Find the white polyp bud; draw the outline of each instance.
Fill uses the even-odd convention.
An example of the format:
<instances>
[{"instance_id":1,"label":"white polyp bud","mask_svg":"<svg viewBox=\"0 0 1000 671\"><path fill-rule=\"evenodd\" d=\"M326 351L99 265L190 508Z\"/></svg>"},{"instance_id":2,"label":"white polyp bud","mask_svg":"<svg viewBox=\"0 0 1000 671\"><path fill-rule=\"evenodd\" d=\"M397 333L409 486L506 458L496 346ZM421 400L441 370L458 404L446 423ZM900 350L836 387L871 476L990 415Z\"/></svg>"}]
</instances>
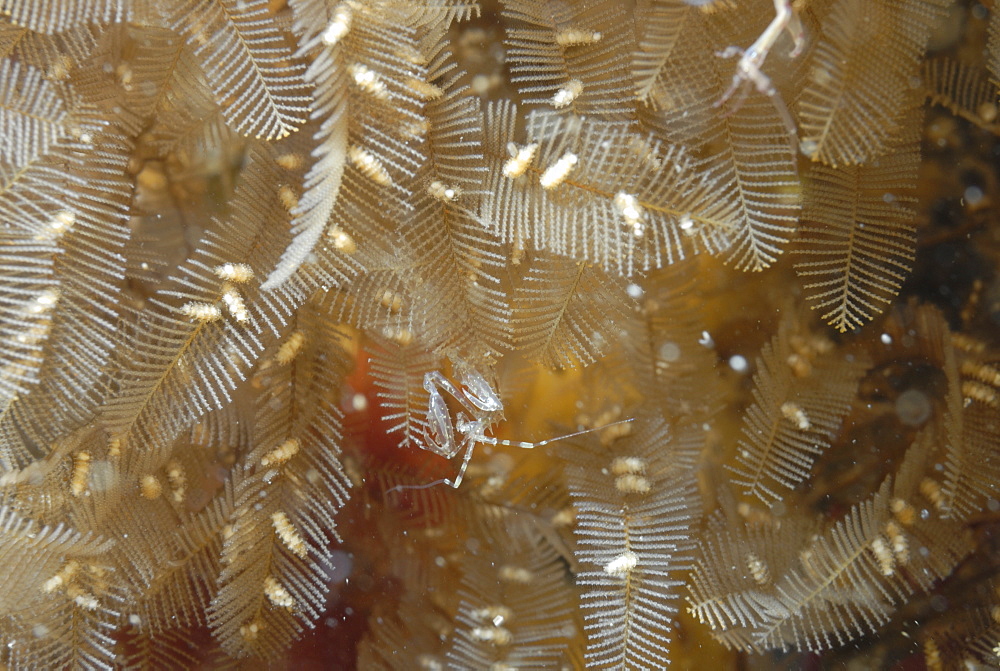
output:
<instances>
[{"instance_id":1,"label":"white polyp bud","mask_svg":"<svg viewBox=\"0 0 1000 671\"><path fill-rule=\"evenodd\" d=\"M26 306L25 311L30 314L41 314L52 310L57 304L61 296L60 290L54 288L50 288L42 291Z\"/></svg>"},{"instance_id":2,"label":"white polyp bud","mask_svg":"<svg viewBox=\"0 0 1000 671\"><path fill-rule=\"evenodd\" d=\"M322 39L324 43L330 46L334 46L349 32L352 21L352 13L351 9L346 2L342 2L337 7L334 12L331 22L323 34Z\"/></svg>"},{"instance_id":3,"label":"white polyp bud","mask_svg":"<svg viewBox=\"0 0 1000 671\"><path fill-rule=\"evenodd\" d=\"M268 576L264 582L264 591L269 600L275 605L280 607L291 608L294 606L294 599L286 589L278 583L275 578Z\"/></svg>"},{"instance_id":4,"label":"white polyp bud","mask_svg":"<svg viewBox=\"0 0 1000 671\"><path fill-rule=\"evenodd\" d=\"M228 287L223 291L222 299L229 312L237 322L242 323L249 321L249 314L242 297L236 289L232 287Z\"/></svg>"},{"instance_id":5,"label":"white polyp bud","mask_svg":"<svg viewBox=\"0 0 1000 671\"><path fill-rule=\"evenodd\" d=\"M626 577L634 570L638 563L638 556L630 550L626 550L604 566L605 573L611 576L618 577Z\"/></svg>"},{"instance_id":6,"label":"white polyp bud","mask_svg":"<svg viewBox=\"0 0 1000 671\"><path fill-rule=\"evenodd\" d=\"M207 303L199 302L189 302L180 307L180 313L196 321L203 322L209 322L221 319L222 315L221 309L218 306Z\"/></svg>"},{"instance_id":7,"label":"white polyp bud","mask_svg":"<svg viewBox=\"0 0 1000 671\"><path fill-rule=\"evenodd\" d=\"M792 422L800 430L806 431L811 428L811 424L804 410L798 405L792 402L784 402L780 408L784 417Z\"/></svg>"},{"instance_id":8,"label":"white polyp bud","mask_svg":"<svg viewBox=\"0 0 1000 671\"><path fill-rule=\"evenodd\" d=\"M963 375L974 378L988 385L995 387L1000 387L1000 370L995 366L970 360L962 361L960 371Z\"/></svg>"},{"instance_id":9,"label":"white polyp bud","mask_svg":"<svg viewBox=\"0 0 1000 671\"><path fill-rule=\"evenodd\" d=\"M1000 407L1000 397L993 388L974 380L964 380L961 385L961 390L967 406L973 402L977 402L994 407Z\"/></svg>"},{"instance_id":10,"label":"white polyp bud","mask_svg":"<svg viewBox=\"0 0 1000 671\"><path fill-rule=\"evenodd\" d=\"M573 28L567 28L557 32L555 36L555 40L557 44L563 47L590 45L597 43L602 39L602 32L585 30Z\"/></svg>"},{"instance_id":11,"label":"white polyp bud","mask_svg":"<svg viewBox=\"0 0 1000 671\"><path fill-rule=\"evenodd\" d=\"M53 593L67 584L78 571L80 567L76 560L70 560L58 573L43 584L42 591L46 593Z\"/></svg>"},{"instance_id":12,"label":"white polyp bud","mask_svg":"<svg viewBox=\"0 0 1000 671\"><path fill-rule=\"evenodd\" d=\"M443 89L436 85L421 79L411 77L406 80L407 85L416 95L425 100L435 100L441 98L444 93Z\"/></svg>"},{"instance_id":13,"label":"white polyp bud","mask_svg":"<svg viewBox=\"0 0 1000 671\"><path fill-rule=\"evenodd\" d=\"M642 237L645 228L642 222L644 211L636 196L620 191L614 196L614 205L623 218L626 224L632 227L633 233L636 237Z\"/></svg>"},{"instance_id":14,"label":"white polyp bud","mask_svg":"<svg viewBox=\"0 0 1000 671\"><path fill-rule=\"evenodd\" d=\"M294 554L304 559L307 555L306 545L284 512L279 512L272 513L272 519L273 525L277 534L286 547Z\"/></svg>"},{"instance_id":15,"label":"white polyp bud","mask_svg":"<svg viewBox=\"0 0 1000 671\"><path fill-rule=\"evenodd\" d=\"M890 501L890 509L893 513L894 517L904 526L909 526L913 524L916 519L916 510L908 503L904 500L897 498Z\"/></svg>"},{"instance_id":16,"label":"white polyp bud","mask_svg":"<svg viewBox=\"0 0 1000 671\"><path fill-rule=\"evenodd\" d=\"M759 557L752 553L748 553L746 560L748 569L755 582L760 585L766 585L770 582L770 578L768 568L765 562Z\"/></svg>"},{"instance_id":17,"label":"white polyp bud","mask_svg":"<svg viewBox=\"0 0 1000 671\"><path fill-rule=\"evenodd\" d=\"M486 626L484 627L474 627L470 633L471 637L477 641L490 643L496 646L505 646L510 644L513 639L511 632L505 628L493 626Z\"/></svg>"},{"instance_id":18,"label":"white polyp bud","mask_svg":"<svg viewBox=\"0 0 1000 671\"><path fill-rule=\"evenodd\" d=\"M513 143L509 143L507 148L510 157L505 163L503 169L503 175L508 178L514 179L523 175L534 159L539 146L536 142L519 148Z\"/></svg>"},{"instance_id":19,"label":"white polyp bud","mask_svg":"<svg viewBox=\"0 0 1000 671\"><path fill-rule=\"evenodd\" d=\"M287 185L283 185L279 187L277 192L278 198L284 208L291 213L298 205L298 196L293 188Z\"/></svg>"},{"instance_id":20,"label":"white polyp bud","mask_svg":"<svg viewBox=\"0 0 1000 671\"><path fill-rule=\"evenodd\" d=\"M162 486L158 478L151 474L143 476L140 480L140 492L144 499L145 498L151 500L157 499L162 493Z\"/></svg>"},{"instance_id":21,"label":"white polyp bud","mask_svg":"<svg viewBox=\"0 0 1000 671\"><path fill-rule=\"evenodd\" d=\"M275 361L280 365L286 365L292 362L300 352L305 343L306 339L305 334L300 331L294 331L288 338L279 348L275 356Z\"/></svg>"},{"instance_id":22,"label":"white polyp bud","mask_svg":"<svg viewBox=\"0 0 1000 671\"><path fill-rule=\"evenodd\" d=\"M498 576L501 581L506 582L524 584L528 584L532 582L534 578L534 574L530 570L520 567L505 565L500 568L498 572Z\"/></svg>"},{"instance_id":23,"label":"white polyp bud","mask_svg":"<svg viewBox=\"0 0 1000 671\"><path fill-rule=\"evenodd\" d=\"M893 555L883 537L879 534L871 543L870 548L879 566L881 573L885 576L892 576L894 573L895 560Z\"/></svg>"},{"instance_id":24,"label":"white polyp bud","mask_svg":"<svg viewBox=\"0 0 1000 671\"><path fill-rule=\"evenodd\" d=\"M177 503L183 503L186 492L186 474L182 465L179 461L171 460L166 466L166 471L167 479L172 491L172 499Z\"/></svg>"},{"instance_id":25,"label":"white polyp bud","mask_svg":"<svg viewBox=\"0 0 1000 671\"><path fill-rule=\"evenodd\" d=\"M893 554L897 562L901 565L907 564L909 560L909 554L908 539L900 527L895 522L891 521L886 524L886 534L891 542Z\"/></svg>"},{"instance_id":26,"label":"white polyp bud","mask_svg":"<svg viewBox=\"0 0 1000 671\"><path fill-rule=\"evenodd\" d=\"M403 297L399 294L387 288L383 293L380 300L380 304L391 312L396 314L403 307Z\"/></svg>"},{"instance_id":27,"label":"white polyp bud","mask_svg":"<svg viewBox=\"0 0 1000 671\"><path fill-rule=\"evenodd\" d=\"M457 187L449 187L438 181L433 181L428 187L428 193L437 200L444 202L453 202L461 196L461 189Z\"/></svg>"},{"instance_id":28,"label":"white polyp bud","mask_svg":"<svg viewBox=\"0 0 1000 671\"><path fill-rule=\"evenodd\" d=\"M426 136L430 129L430 123L428 119L424 118L419 118L415 119L411 119L401 124L400 129L401 134L411 139L422 139Z\"/></svg>"},{"instance_id":29,"label":"white polyp bud","mask_svg":"<svg viewBox=\"0 0 1000 671\"><path fill-rule=\"evenodd\" d=\"M573 152L567 152L544 172L540 178L540 183L543 189L548 190L560 186L578 162L578 157Z\"/></svg>"},{"instance_id":30,"label":"white polyp bud","mask_svg":"<svg viewBox=\"0 0 1000 671\"><path fill-rule=\"evenodd\" d=\"M680 218L679 222L679 226L681 230L685 233L690 235L695 232L694 222L691 216L686 214Z\"/></svg>"},{"instance_id":31,"label":"white polyp bud","mask_svg":"<svg viewBox=\"0 0 1000 671\"><path fill-rule=\"evenodd\" d=\"M109 458L116 458L121 456L122 440L120 436L109 437L108 444L107 454Z\"/></svg>"},{"instance_id":32,"label":"white polyp bud","mask_svg":"<svg viewBox=\"0 0 1000 671\"><path fill-rule=\"evenodd\" d=\"M256 620L240 627L240 633L244 640L248 642L256 641L262 625Z\"/></svg>"},{"instance_id":33,"label":"white polyp bud","mask_svg":"<svg viewBox=\"0 0 1000 671\"><path fill-rule=\"evenodd\" d=\"M611 466L611 471L613 475L636 474L641 474L645 473L647 467L647 463L645 459L638 457L618 457L613 460Z\"/></svg>"},{"instance_id":34,"label":"white polyp bud","mask_svg":"<svg viewBox=\"0 0 1000 671\"><path fill-rule=\"evenodd\" d=\"M918 488L921 494L934 505L937 510L942 511L946 508L945 498L940 486L935 480L928 477L921 481Z\"/></svg>"},{"instance_id":35,"label":"white polyp bud","mask_svg":"<svg viewBox=\"0 0 1000 671\"><path fill-rule=\"evenodd\" d=\"M347 67L348 72L351 76L356 86L366 93L380 100L387 100L389 97L389 92L380 75L363 64L355 63Z\"/></svg>"},{"instance_id":36,"label":"white polyp bud","mask_svg":"<svg viewBox=\"0 0 1000 671\"><path fill-rule=\"evenodd\" d=\"M254 278L254 271L249 265L240 263L226 263L216 267L214 270L215 275L223 280L238 283L246 283Z\"/></svg>"},{"instance_id":37,"label":"white polyp bud","mask_svg":"<svg viewBox=\"0 0 1000 671\"><path fill-rule=\"evenodd\" d=\"M86 610L91 611L95 610L99 606L97 599L92 595L86 592L82 592L74 596L74 601L77 605Z\"/></svg>"},{"instance_id":38,"label":"white polyp bud","mask_svg":"<svg viewBox=\"0 0 1000 671\"><path fill-rule=\"evenodd\" d=\"M293 152L283 154L275 159L276 163L283 168L290 171L296 171L302 168L305 162L303 155L300 153Z\"/></svg>"},{"instance_id":39,"label":"white polyp bud","mask_svg":"<svg viewBox=\"0 0 1000 671\"><path fill-rule=\"evenodd\" d=\"M381 162L373 155L363 148L357 145L353 145L348 150L348 157L356 168L367 177L379 185L386 186L392 184L392 180L389 174Z\"/></svg>"},{"instance_id":40,"label":"white polyp bud","mask_svg":"<svg viewBox=\"0 0 1000 671\"><path fill-rule=\"evenodd\" d=\"M560 109L568 106L573 103L583 90L583 85L581 81L577 79L573 79L568 81L565 85L556 92L552 100L553 107Z\"/></svg>"},{"instance_id":41,"label":"white polyp bud","mask_svg":"<svg viewBox=\"0 0 1000 671\"><path fill-rule=\"evenodd\" d=\"M340 228L335 226L329 229L327 236L332 242L334 248L346 254L353 254L357 249L357 245L351 236Z\"/></svg>"},{"instance_id":42,"label":"white polyp bud","mask_svg":"<svg viewBox=\"0 0 1000 671\"><path fill-rule=\"evenodd\" d=\"M88 452L82 450L73 457L73 470L71 482L71 491L74 497L80 497L87 489L91 458Z\"/></svg>"},{"instance_id":43,"label":"white polyp bud","mask_svg":"<svg viewBox=\"0 0 1000 671\"><path fill-rule=\"evenodd\" d=\"M273 450L264 455L261 459L261 466L266 467L282 465L299 452L299 441L291 437Z\"/></svg>"},{"instance_id":44,"label":"white polyp bud","mask_svg":"<svg viewBox=\"0 0 1000 671\"><path fill-rule=\"evenodd\" d=\"M550 520L550 522L553 526L558 528L573 525L576 519L576 509L572 506L567 506L554 514Z\"/></svg>"},{"instance_id":45,"label":"white polyp bud","mask_svg":"<svg viewBox=\"0 0 1000 671\"><path fill-rule=\"evenodd\" d=\"M47 226L35 236L35 240L39 241L48 240L54 240L59 238L69 230L74 225L76 217L75 213L69 210L61 210L55 214Z\"/></svg>"},{"instance_id":46,"label":"white polyp bud","mask_svg":"<svg viewBox=\"0 0 1000 671\"><path fill-rule=\"evenodd\" d=\"M647 478L640 475L632 474L626 474L618 477L615 482L615 487L620 493L627 494L645 494L649 493L651 486Z\"/></svg>"}]
</instances>

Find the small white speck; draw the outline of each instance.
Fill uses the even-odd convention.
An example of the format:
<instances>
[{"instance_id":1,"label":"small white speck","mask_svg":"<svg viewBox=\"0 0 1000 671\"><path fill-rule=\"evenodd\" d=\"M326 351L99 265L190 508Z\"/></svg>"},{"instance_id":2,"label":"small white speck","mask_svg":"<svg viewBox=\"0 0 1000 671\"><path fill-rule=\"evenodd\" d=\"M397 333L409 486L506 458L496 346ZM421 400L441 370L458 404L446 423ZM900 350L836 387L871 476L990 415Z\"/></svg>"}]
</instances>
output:
<instances>
[{"instance_id":1,"label":"small white speck","mask_svg":"<svg viewBox=\"0 0 1000 671\"><path fill-rule=\"evenodd\" d=\"M729 362L730 367L736 372L743 373L748 370L748 363L745 357L737 354L730 357Z\"/></svg>"},{"instance_id":2,"label":"small white speck","mask_svg":"<svg viewBox=\"0 0 1000 671\"><path fill-rule=\"evenodd\" d=\"M892 344L893 340L891 336L887 333L883 333L882 335L881 333L880 339L883 344L888 345Z\"/></svg>"},{"instance_id":3,"label":"small white speck","mask_svg":"<svg viewBox=\"0 0 1000 671\"><path fill-rule=\"evenodd\" d=\"M964 192L964 199L967 205L974 206L978 204L983 199L983 191L977 186L972 185L966 188Z\"/></svg>"},{"instance_id":4,"label":"small white speck","mask_svg":"<svg viewBox=\"0 0 1000 671\"><path fill-rule=\"evenodd\" d=\"M631 298L636 299L640 298L643 294L643 289L637 284L632 283L628 285L626 289L627 293Z\"/></svg>"},{"instance_id":5,"label":"small white speck","mask_svg":"<svg viewBox=\"0 0 1000 671\"><path fill-rule=\"evenodd\" d=\"M681 352L680 348L676 343L670 342L664 342L658 349L659 358L663 361L670 362L676 361L680 358Z\"/></svg>"}]
</instances>

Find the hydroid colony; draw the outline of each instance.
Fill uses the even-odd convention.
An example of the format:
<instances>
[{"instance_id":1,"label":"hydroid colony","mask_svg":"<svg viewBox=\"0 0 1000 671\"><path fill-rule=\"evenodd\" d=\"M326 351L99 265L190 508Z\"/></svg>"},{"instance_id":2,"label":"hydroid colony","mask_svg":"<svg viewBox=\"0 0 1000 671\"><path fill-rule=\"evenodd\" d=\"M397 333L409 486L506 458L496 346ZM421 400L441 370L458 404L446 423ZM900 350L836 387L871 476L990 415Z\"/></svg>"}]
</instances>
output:
<instances>
[{"instance_id":1,"label":"hydroid colony","mask_svg":"<svg viewBox=\"0 0 1000 671\"><path fill-rule=\"evenodd\" d=\"M232 666L278 663L305 634L362 668L655 668L702 653L721 666L741 654L793 649L885 666L917 654L932 668L1000 661L996 533L1000 463L995 135L1000 19L984 5L936 0L803 0L791 6L806 35L797 55L791 33L779 31L766 61L726 99L738 63L716 53L756 42L776 15L771 0L506 0L497 3L454 0L3 0L0 30L0 205L3 266L0 365L0 616L4 662L14 668ZM461 488L430 484L458 468L421 449L444 422L459 432L477 418L428 407L428 372L501 391L512 439L540 440L629 417L633 422L530 451L480 444Z\"/></svg>"}]
</instances>

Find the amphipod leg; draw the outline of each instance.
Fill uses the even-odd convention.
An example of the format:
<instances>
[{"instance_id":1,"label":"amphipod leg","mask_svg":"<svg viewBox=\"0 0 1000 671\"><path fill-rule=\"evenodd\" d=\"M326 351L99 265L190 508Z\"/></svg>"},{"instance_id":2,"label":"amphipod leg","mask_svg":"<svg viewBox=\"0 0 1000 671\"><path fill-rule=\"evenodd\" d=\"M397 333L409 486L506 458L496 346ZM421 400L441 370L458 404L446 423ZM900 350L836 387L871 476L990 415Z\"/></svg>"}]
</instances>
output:
<instances>
[{"instance_id":1,"label":"amphipod leg","mask_svg":"<svg viewBox=\"0 0 1000 671\"><path fill-rule=\"evenodd\" d=\"M738 89L745 85L753 85L758 91L771 99L782 120L792 137L793 154L797 152L796 141L797 131L793 117L768 76L761 69L770 50L783 31L789 30L795 45L791 54L793 58L799 55L804 48L805 40L802 22L792 9L790 0L774 0L776 16L754 43L744 51L737 47L729 47L717 54L721 58L729 58L737 55L741 56L730 86L714 106L719 107L726 103ZM745 90L734 108L738 109L746 95Z\"/></svg>"}]
</instances>

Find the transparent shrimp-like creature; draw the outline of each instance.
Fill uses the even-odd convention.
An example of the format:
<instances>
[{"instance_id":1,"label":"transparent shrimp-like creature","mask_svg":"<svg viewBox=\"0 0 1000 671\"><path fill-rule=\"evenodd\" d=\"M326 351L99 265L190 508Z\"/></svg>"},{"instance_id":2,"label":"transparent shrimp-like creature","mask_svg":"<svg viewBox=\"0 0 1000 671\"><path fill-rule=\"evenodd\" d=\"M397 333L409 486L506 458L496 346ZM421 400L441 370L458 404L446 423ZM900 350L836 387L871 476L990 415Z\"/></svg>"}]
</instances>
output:
<instances>
[{"instance_id":1,"label":"transparent shrimp-like creature","mask_svg":"<svg viewBox=\"0 0 1000 671\"><path fill-rule=\"evenodd\" d=\"M801 21L795 13L789 0L774 0L776 16L751 46L745 50L735 46L731 46L716 54L722 58L740 57L731 85L714 106L721 107L738 91L742 91L734 106L734 110L739 108L747 94L750 86L770 98L793 138L797 135L796 127L793 117L768 76L763 72L762 67L771 49L782 33L787 30L792 36L794 46L790 56L795 59L805 47L805 34Z\"/></svg>"},{"instance_id":2,"label":"transparent shrimp-like creature","mask_svg":"<svg viewBox=\"0 0 1000 671\"><path fill-rule=\"evenodd\" d=\"M601 430L607 427L630 422L631 418L537 442L501 440L486 433L503 418L503 404L498 395L480 373L464 365L460 365L461 384L457 386L437 370L425 373L423 387L429 394L426 426L418 445L423 449L448 459L464 454L456 477L438 480L424 485L392 487L389 491L400 489L422 489L441 484L456 488L460 486L472 457L475 446L479 444L511 446L526 449L533 449L561 440ZM462 408L453 421L442 393L446 393L457 401Z\"/></svg>"}]
</instances>

